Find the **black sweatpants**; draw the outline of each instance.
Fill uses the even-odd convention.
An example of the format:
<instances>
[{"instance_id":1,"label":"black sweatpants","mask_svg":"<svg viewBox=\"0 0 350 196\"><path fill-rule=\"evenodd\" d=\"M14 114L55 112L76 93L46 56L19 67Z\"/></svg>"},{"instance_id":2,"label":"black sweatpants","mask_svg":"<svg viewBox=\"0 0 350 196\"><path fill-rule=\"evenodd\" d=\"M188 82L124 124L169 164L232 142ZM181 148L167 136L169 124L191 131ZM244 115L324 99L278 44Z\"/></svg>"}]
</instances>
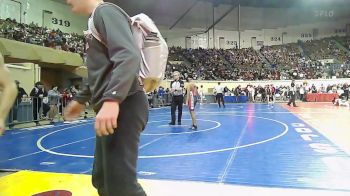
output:
<instances>
[{"instance_id":1,"label":"black sweatpants","mask_svg":"<svg viewBox=\"0 0 350 196\"><path fill-rule=\"evenodd\" d=\"M147 98L144 92L139 92L128 97L121 103L118 121L118 126L113 135L98 137L96 139L94 161L92 176L92 182L95 188L97 189L100 196L145 196L146 194L140 185L137 180L137 165L139 142L141 132L144 130L148 120L148 103Z\"/></svg>"},{"instance_id":2,"label":"black sweatpants","mask_svg":"<svg viewBox=\"0 0 350 196\"><path fill-rule=\"evenodd\" d=\"M345 90L344 92L346 101L350 100L349 99L349 90Z\"/></svg>"},{"instance_id":3,"label":"black sweatpants","mask_svg":"<svg viewBox=\"0 0 350 196\"><path fill-rule=\"evenodd\" d=\"M172 97L171 112L171 123L174 124L175 124L176 118L175 114L176 110L176 106L178 109L178 123L181 123L182 116L183 104L184 99L183 95L178 95L180 96L174 96Z\"/></svg>"},{"instance_id":4,"label":"black sweatpants","mask_svg":"<svg viewBox=\"0 0 350 196\"><path fill-rule=\"evenodd\" d=\"M224 98L222 93L218 93L216 96L216 99L219 105L219 107L221 107L221 103L219 102L223 102L222 103L225 108L225 105Z\"/></svg>"},{"instance_id":5,"label":"black sweatpants","mask_svg":"<svg viewBox=\"0 0 350 196\"><path fill-rule=\"evenodd\" d=\"M296 107L295 98L296 100L296 95L295 94L291 94L290 97L290 99L287 105L289 105L290 107L291 103L293 103L293 106Z\"/></svg>"},{"instance_id":6,"label":"black sweatpants","mask_svg":"<svg viewBox=\"0 0 350 196\"><path fill-rule=\"evenodd\" d=\"M38 101L38 98L33 98L33 119L35 123L38 123L40 118L40 111L42 103L41 101Z\"/></svg>"}]
</instances>

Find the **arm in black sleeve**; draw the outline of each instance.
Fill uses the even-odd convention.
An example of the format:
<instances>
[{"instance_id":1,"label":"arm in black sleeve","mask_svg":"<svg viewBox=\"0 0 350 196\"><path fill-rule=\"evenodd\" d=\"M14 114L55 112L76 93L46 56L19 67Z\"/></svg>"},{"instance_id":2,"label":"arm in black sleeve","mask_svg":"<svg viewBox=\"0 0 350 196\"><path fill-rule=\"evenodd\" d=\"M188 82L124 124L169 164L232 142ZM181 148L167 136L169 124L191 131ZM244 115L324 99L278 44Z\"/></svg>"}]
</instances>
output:
<instances>
[{"instance_id":1,"label":"arm in black sleeve","mask_svg":"<svg viewBox=\"0 0 350 196\"><path fill-rule=\"evenodd\" d=\"M111 100L117 101L121 103L127 96L133 83L138 75L140 69L141 57L140 50L136 46L130 27L128 19L120 11L120 10L110 5L108 5L96 10L94 17L94 22L95 26L105 42L110 60L113 66L111 75L109 79L109 83L103 94L102 101Z\"/></svg>"},{"instance_id":2,"label":"arm in black sleeve","mask_svg":"<svg viewBox=\"0 0 350 196\"><path fill-rule=\"evenodd\" d=\"M170 86L170 93L173 93L174 91L173 86L172 88L174 81L171 81Z\"/></svg>"},{"instance_id":3,"label":"arm in black sleeve","mask_svg":"<svg viewBox=\"0 0 350 196\"><path fill-rule=\"evenodd\" d=\"M184 88L185 86L183 81L181 80L180 79L180 84L181 88Z\"/></svg>"},{"instance_id":4,"label":"arm in black sleeve","mask_svg":"<svg viewBox=\"0 0 350 196\"><path fill-rule=\"evenodd\" d=\"M48 92L46 90L42 89L40 94L44 95L43 96L43 97L47 97L48 96Z\"/></svg>"},{"instance_id":5,"label":"arm in black sleeve","mask_svg":"<svg viewBox=\"0 0 350 196\"><path fill-rule=\"evenodd\" d=\"M33 97L38 97L38 95L36 95L35 90L35 89L34 87L30 93L30 96Z\"/></svg>"},{"instance_id":6,"label":"arm in black sleeve","mask_svg":"<svg viewBox=\"0 0 350 196\"><path fill-rule=\"evenodd\" d=\"M20 92L21 98L23 95L27 95L28 97L28 95L24 89L22 88L20 88Z\"/></svg>"}]
</instances>

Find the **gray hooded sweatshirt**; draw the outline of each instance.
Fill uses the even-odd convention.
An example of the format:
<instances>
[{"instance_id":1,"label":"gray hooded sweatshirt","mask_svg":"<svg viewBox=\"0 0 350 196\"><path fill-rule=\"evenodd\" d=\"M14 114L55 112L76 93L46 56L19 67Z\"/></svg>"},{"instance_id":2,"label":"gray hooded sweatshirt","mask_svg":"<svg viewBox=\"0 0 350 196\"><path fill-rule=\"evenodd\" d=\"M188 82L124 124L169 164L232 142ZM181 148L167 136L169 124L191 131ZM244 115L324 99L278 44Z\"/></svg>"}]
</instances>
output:
<instances>
[{"instance_id":1,"label":"gray hooded sweatshirt","mask_svg":"<svg viewBox=\"0 0 350 196\"><path fill-rule=\"evenodd\" d=\"M85 103L90 100L96 112L102 107L103 102L109 100L122 102L129 96L144 90L138 79L138 75L140 67L141 57L140 52L135 43L128 20L125 15L112 5L103 4L96 8L94 15L94 23L97 30L100 34L107 46L105 46L92 36L92 34L86 34L86 40L87 44L86 49L87 54L86 65L88 68L88 80L84 84L82 89L74 99L80 103Z\"/></svg>"}]
</instances>

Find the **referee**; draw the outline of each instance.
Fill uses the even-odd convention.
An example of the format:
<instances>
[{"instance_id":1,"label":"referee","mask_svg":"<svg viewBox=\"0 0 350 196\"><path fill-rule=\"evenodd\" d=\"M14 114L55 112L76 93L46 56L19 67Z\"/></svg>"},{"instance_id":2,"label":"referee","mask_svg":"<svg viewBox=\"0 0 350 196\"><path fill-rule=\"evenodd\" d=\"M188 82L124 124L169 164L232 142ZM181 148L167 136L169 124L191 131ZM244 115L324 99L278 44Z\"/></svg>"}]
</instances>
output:
<instances>
[{"instance_id":1,"label":"referee","mask_svg":"<svg viewBox=\"0 0 350 196\"><path fill-rule=\"evenodd\" d=\"M180 80L180 74L177 70L173 74L173 78L175 79L171 82L170 87L171 88L170 90L172 95L171 112L171 123L170 121L169 125L175 125L176 117L175 118L176 106L178 109L178 125L181 125L182 111L183 107L184 95L183 97L184 82Z\"/></svg>"},{"instance_id":2,"label":"referee","mask_svg":"<svg viewBox=\"0 0 350 196\"><path fill-rule=\"evenodd\" d=\"M225 108L224 95L224 87L220 85L222 84L219 82L218 81L218 85L214 87L214 92L216 95L216 99L218 103L219 107L220 108L221 108L221 104L220 103L222 102L224 108Z\"/></svg>"}]
</instances>

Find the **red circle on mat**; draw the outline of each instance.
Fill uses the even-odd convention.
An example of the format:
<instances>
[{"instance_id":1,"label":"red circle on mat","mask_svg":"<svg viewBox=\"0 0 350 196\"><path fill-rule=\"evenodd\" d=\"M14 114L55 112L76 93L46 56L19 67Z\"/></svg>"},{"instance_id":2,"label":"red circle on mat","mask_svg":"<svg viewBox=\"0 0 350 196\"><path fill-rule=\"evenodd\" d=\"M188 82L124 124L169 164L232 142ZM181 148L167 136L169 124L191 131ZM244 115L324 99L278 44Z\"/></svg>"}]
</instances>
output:
<instances>
[{"instance_id":1,"label":"red circle on mat","mask_svg":"<svg viewBox=\"0 0 350 196\"><path fill-rule=\"evenodd\" d=\"M64 190L51 190L53 191L50 191L39 193L31 196L72 196L72 193L70 191Z\"/></svg>"}]
</instances>

